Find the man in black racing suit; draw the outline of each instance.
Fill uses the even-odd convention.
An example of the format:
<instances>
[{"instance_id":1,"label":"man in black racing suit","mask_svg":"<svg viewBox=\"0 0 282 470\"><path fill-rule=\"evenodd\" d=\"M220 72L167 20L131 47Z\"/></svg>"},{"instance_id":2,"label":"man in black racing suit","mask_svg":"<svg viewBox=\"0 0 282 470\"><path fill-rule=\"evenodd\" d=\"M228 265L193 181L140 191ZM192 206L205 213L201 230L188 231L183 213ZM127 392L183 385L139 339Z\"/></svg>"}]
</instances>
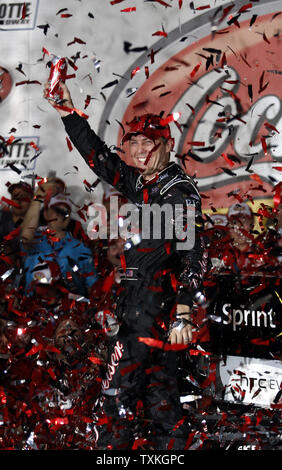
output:
<instances>
[{"instance_id":1,"label":"man in black racing suit","mask_svg":"<svg viewBox=\"0 0 282 470\"><path fill-rule=\"evenodd\" d=\"M69 91L65 84L61 84L64 102L62 107L49 99L50 103L60 114L69 137L86 162L98 177L113 186L141 211L145 204L158 204L161 209L166 204L173 208L180 204L183 209L183 226L187 223L185 210L188 206L194 208L195 241L193 247L187 250L177 248L178 238L164 239L165 222L161 222L162 237L156 239L151 229L149 238L140 236L129 239L125 244L124 261L121 271L121 292L118 299L117 316L119 324L118 332L111 339L107 374L103 382L103 407L97 419L98 448L125 449L136 448L136 434L136 422L141 422L155 449L184 449L189 432L189 427L183 418L177 383L176 350L179 345L185 346L192 340L191 309L196 296L201 292L202 279L208 268L208 257L202 235L201 198L194 181L175 163L168 160L175 141L171 138L169 125L156 115L144 115L133 119L129 126L129 131L123 138L123 142L128 141L131 156L136 166L129 166L100 139L90 127L86 119L75 112ZM177 215L168 222L176 226Z\"/></svg>"}]
</instances>

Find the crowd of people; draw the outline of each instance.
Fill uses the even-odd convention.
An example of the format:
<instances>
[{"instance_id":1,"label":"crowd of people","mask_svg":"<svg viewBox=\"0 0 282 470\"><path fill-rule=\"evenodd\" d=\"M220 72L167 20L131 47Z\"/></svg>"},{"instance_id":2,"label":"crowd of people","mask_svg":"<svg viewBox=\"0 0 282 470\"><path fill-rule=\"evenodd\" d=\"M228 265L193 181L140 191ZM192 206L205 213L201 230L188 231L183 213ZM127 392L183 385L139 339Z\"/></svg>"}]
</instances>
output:
<instances>
[{"instance_id":1,"label":"crowd of people","mask_svg":"<svg viewBox=\"0 0 282 470\"><path fill-rule=\"evenodd\" d=\"M274 207L261 203L256 210L251 210L255 203L251 202L242 202L231 205L226 214L219 214L207 215L206 232L209 248L209 252L213 266L207 281L206 293L209 299L208 316L210 320L209 327L209 337L212 343L211 349L215 355L240 355L244 357L251 357L281 360L281 256L281 203L277 203ZM269 315L270 323L266 321L265 317Z\"/></svg>"},{"instance_id":2,"label":"crowd of people","mask_svg":"<svg viewBox=\"0 0 282 470\"><path fill-rule=\"evenodd\" d=\"M252 210L252 205L245 202L239 202L230 206L226 214L219 213L210 215L206 215L206 233L210 248L209 252L212 259L214 268L230 270L234 272L244 272L248 273L255 272L262 270L272 272L279 272L281 263L281 202L275 207L262 203L256 211ZM258 228L255 228L257 218L257 224Z\"/></svg>"},{"instance_id":3,"label":"crowd of people","mask_svg":"<svg viewBox=\"0 0 282 470\"><path fill-rule=\"evenodd\" d=\"M1 221L0 342L0 449L66 449L70 448L92 449L97 437L93 429L93 409L100 393L101 383L106 363L107 339L115 322L114 309L119 284L118 271L123 244L122 239L94 242L89 239L81 224L72 214L73 205L62 180L56 178L40 181L36 190L23 180L9 186L10 200L0 212Z\"/></svg>"},{"instance_id":4,"label":"crowd of people","mask_svg":"<svg viewBox=\"0 0 282 470\"><path fill-rule=\"evenodd\" d=\"M64 182L58 178L42 179L35 191L28 183L20 181L7 187L11 197L9 205L1 210L1 235L0 360L1 364L0 395L0 449L96 449L97 432L93 416L100 405L101 385L107 374L107 351L109 339L116 332L117 322L115 314L116 302L120 292L120 270L125 240L120 238L112 240L90 240L80 223L72 212L73 205ZM281 269L281 204L274 208L264 206L256 215L264 220L264 229L259 233L254 230L255 214L248 203L234 203L226 213L206 214L204 231L212 265L207 281L211 273L230 272L247 276L260 271L276 275ZM199 325L193 336L193 343L205 344L209 339L209 334L206 308L198 309L194 320ZM179 368L191 373L192 362L184 365L182 356ZM136 442L140 442L140 436L136 430ZM140 403L139 420L143 411Z\"/></svg>"}]
</instances>

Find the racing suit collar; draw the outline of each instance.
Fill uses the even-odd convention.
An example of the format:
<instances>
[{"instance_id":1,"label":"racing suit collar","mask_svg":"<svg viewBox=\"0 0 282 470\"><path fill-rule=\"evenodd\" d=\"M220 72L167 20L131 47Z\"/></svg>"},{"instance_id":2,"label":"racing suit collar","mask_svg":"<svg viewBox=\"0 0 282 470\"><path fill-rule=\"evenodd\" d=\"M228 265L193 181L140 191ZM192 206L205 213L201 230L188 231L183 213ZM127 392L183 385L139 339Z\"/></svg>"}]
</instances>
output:
<instances>
[{"instance_id":1,"label":"racing suit collar","mask_svg":"<svg viewBox=\"0 0 282 470\"><path fill-rule=\"evenodd\" d=\"M158 182L161 175L162 179L163 179L167 176L169 176L169 172L171 168L175 166L177 164L174 162L169 162L167 166L162 170L155 175L152 179L153 180L145 181L143 178L142 174L139 175L136 182L136 190L139 190L146 186L152 182ZM165 172L168 172L166 176Z\"/></svg>"}]
</instances>

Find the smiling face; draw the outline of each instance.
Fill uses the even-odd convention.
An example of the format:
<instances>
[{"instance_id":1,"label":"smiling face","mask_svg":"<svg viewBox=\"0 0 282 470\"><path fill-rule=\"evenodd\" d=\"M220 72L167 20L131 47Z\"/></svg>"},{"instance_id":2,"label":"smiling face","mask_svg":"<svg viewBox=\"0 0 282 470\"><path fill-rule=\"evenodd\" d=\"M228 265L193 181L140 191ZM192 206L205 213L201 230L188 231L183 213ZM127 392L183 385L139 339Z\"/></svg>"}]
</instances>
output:
<instances>
[{"instance_id":1,"label":"smiling face","mask_svg":"<svg viewBox=\"0 0 282 470\"><path fill-rule=\"evenodd\" d=\"M140 172L143 176L147 177L152 176L166 167L169 161L170 156L170 152L172 148L173 144L172 139L164 140L163 138L157 139L154 141L145 136L146 135L138 134L136 135L132 135L129 141L129 147L131 156L136 167Z\"/></svg>"}]
</instances>

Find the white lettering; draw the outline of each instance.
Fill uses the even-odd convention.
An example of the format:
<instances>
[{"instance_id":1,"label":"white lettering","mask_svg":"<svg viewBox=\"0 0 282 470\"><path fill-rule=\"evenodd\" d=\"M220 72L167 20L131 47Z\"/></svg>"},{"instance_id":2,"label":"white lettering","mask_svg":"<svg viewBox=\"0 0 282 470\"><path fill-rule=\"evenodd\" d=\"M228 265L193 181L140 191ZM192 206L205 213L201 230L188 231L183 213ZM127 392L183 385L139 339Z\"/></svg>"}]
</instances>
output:
<instances>
[{"instance_id":1,"label":"white lettering","mask_svg":"<svg viewBox=\"0 0 282 470\"><path fill-rule=\"evenodd\" d=\"M120 359L122 358L124 347L119 341L117 341L115 347L114 345L114 350L112 354L111 355L111 360L109 364L108 365L108 369L106 374L106 378L102 382L102 386L103 390L107 390L110 386L110 382L111 382L114 375L119 364Z\"/></svg>"},{"instance_id":2,"label":"white lettering","mask_svg":"<svg viewBox=\"0 0 282 470\"><path fill-rule=\"evenodd\" d=\"M249 310L244 310L244 323L247 324L248 324L248 316L250 315L251 311Z\"/></svg>"},{"instance_id":3,"label":"white lettering","mask_svg":"<svg viewBox=\"0 0 282 470\"><path fill-rule=\"evenodd\" d=\"M256 445L242 445L238 447L238 450L256 450Z\"/></svg>"},{"instance_id":4,"label":"white lettering","mask_svg":"<svg viewBox=\"0 0 282 470\"><path fill-rule=\"evenodd\" d=\"M212 95L218 88L222 94L209 105L198 123L191 141L202 141L205 135L205 152L196 147L192 147L192 152L206 162L212 161L219 157L233 140L233 150L239 157L248 161L255 155L263 156L264 152L261 141L256 141L261 128L266 120L274 125L278 132L269 133L266 142L270 153L275 157L282 157L282 145L280 135L282 130L281 107L281 101L277 95L266 95L259 99L243 114L239 98L240 92L240 77L236 70L231 67L226 66L222 69L217 69L206 73L193 85L186 90L182 97L182 103L189 103L196 113L202 110L206 97ZM188 117L186 124L188 129L197 116L185 106L185 112ZM215 123L220 112L225 118L219 136ZM185 142L187 134L183 133L178 143L179 150ZM179 111L179 101L177 105Z\"/></svg>"},{"instance_id":5,"label":"white lettering","mask_svg":"<svg viewBox=\"0 0 282 470\"><path fill-rule=\"evenodd\" d=\"M216 104L209 106L199 123L192 139L194 141L202 141L202 136L206 136L206 146L211 145L211 150L203 152L197 152L195 148L192 151L206 161L217 158L224 150L232 138L229 126L222 131L220 138L216 139L214 137L215 123L215 119L219 112L228 112L228 114L234 116L238 113L235 100L230 96L226 90L232 91L235 85L225 83L222 90L223 94L221 98L216 100ZM217 85L222 85L227 78L231 81L238 82L239 77L236 71L229 67L224 70L219 78L217 72L215 78L217 78L216 84L210 83L211 88ZM238 125L238 121L236 121L236 125Z\"/></svg>"},{"instance_id":6,"label":"white lettering","mask_svg":"<svg viewBox=\"0 0 282 470\"><path fill-rule=\"evenodd\" d=\"M275 314L271 308L268 312L257 310L248 310L241 307L241 309L237 308L232 308L230 303L227 303L222 306L223 319L222 323L225 325L232 323L232 327L233 331L236 331L239 325L246 326L260 327L269 328L276 328L276 324L272 322Z\"/></svg>"},{"instance_id":7,"label":"white lettering","mask_svg":"<svg viewBox=\"0 0 282 470\"><path fill-rule=\"evenodd\" d=\"M262 311L260 313L258 310L257 315L258 320L258 325L256 326L261 326L260 321L261 323L261 319L263 316L264 322L264 327L267 327L267 318L266 313Z\"/></svg>"},{"instance_id":8,"label":"white lettering","mask_svg":"<svg viewBox=\"0 0 282 470\"><path fill-rule=\"evenodd\" d=\"M161 228L162 226L161 222L163 213L165 216L165 220L169 222L173 220L173 206L170 204L164 204L162 207L157 204L144 204L142 207L142 227L145 227L142 231L142 238L146 239L150 239L151 235L151 231L153 227L153 239L162 239L163 236ZM165 223L165 238L172 239L173 237L173 227L171 223ZM181 204L182 213L183 217L183 206ZM180 206L177 203L176 206Z\"/></svg>"},{"instance_id":9,"label":"white lettering","mask_svg":"<svg viewBox=\"0 0 282 470\"><path fill-rule=\"evenodd\" d=\"M257 101L241 119L247 124L242 123L238 123L235 137L234 138L234 149L237 154L250 160L252 154L258 153L259 154L263 154L263 150L261 142L259 142L255 145L252 144L255 140L258 133L265 120L272 121L281 114L281 102L279 98L273 95L267 95ZM267 144L269 145L271 139L267 139ZM248 140L247 142L246 136Z\"/></svg>"},{"instance_id":10,"label":"white lettering","mask_svg":"<svg viewBox=\"0 0 282 470\"><path fill-rule=\"evenodd\" d=\"M104 456L98 456L96 460L96 464L101 465L119 465L125 467L126 469L130 461L131 457L121 456L111 456L104 454L102 455Z\"/></svg>"},{"instance_id":11,"label":"white lettering","mask_svg":"<svg viewBox=\"0 0 282 470\"><path fill-rule=\"evenodd\" d=\"M107 211L105 205L94 203L89 206L88 210L88 214L91 220L88 224L87 229L87 233L90 239L93 240L98 238L101 239L106 239L108 235L107 232Z\"/></svg>"},{"instance_id":12,"label":"white lettering","mask_svg":"<svg viewBox=\"0 0 282 470\"><path fill-rule=\"evenodd\" d=\"M176 462L179 464L184 465L185 463L183 459L185 455L177 455L171 454L157 455L153 454L153 455L142 454L140 455L142 463L146 465L151 464L155 465L157 464L162 465L160 464L167 465L171 465Z\"/></svg>"},{"instance_id":13,"label":"white lettering","mask_svg":"<svg viewBox=\"0 0 282 470\"><path fill-rule=\"evenodd\" d=\"M227 324L231 323L232 319L231 312L227 310L228 306L230 309L231 304L224 304L223 306L223 310L224 316L225 314L228 318L228 320L226 319L223 320L223 324Z\"/></svg>"},{"instance_id":14,"label":"white lettering","mask_svg":"<svg viewBox=\"0 0 282 470\"><path fill-rule=\"evenodd\" d=\"M270 327L272 328L276 328L276 326L277 325L273 324L272 319L273 321L272 307L268 313L270 322Z\"/></svg>"},{"instance_id":15,"label":"white lettering","mask_svg":"<svg viewBox=\"0 0 282 470\"><path fill-rule=\"evenodd\" d=\"M240 309L236 309L234 310L233 311L233 331L236 331L236 326L241 325L241 324L243 320L243 314L241 310ZM239 321L237 321L237 314L239 314Z\"/></svg>"}]
</instances>

